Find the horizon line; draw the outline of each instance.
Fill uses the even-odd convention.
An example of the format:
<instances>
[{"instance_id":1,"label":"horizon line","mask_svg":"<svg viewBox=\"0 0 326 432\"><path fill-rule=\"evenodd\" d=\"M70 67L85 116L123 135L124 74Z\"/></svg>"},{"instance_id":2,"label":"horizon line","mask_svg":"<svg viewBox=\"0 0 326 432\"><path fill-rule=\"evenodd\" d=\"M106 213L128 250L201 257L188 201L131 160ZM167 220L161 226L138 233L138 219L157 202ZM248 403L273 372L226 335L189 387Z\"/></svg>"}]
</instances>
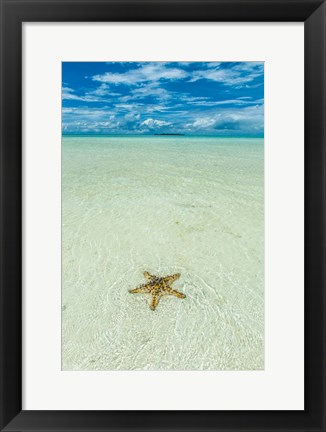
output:
<instances>
[{"instance_id":1,"label":"horizon line","mask_svg":"<svg viewBox=\"0 0 326 432\"><path fill-rule=\"evenodd\" d=\"M217 135L211 134L177 134L179 133L173 134L150 134L146 133L146 134L137 133L133 134L123 133L114 133L110 134L104 133L77 133L71 132L73 133L61 133L61 136L127 136L125 137L131 136L156 137L190 137L194 136L199 137L207 137L230 138L264 138L264 134L250 135L251 134L237 135L223 135L215 134Z\"/></svg>"}]
</instances>

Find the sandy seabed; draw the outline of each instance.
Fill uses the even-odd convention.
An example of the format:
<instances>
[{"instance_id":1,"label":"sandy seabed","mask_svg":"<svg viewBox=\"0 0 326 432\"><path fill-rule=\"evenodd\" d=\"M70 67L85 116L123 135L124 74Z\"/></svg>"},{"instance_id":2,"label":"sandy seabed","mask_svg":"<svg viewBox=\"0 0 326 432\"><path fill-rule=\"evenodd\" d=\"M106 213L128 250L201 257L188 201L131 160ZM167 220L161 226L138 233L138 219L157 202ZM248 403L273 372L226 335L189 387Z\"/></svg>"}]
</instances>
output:
<instances>
[{"instance_id":1,"label":"sandy seabed","mask_svg":"<svg viewBox=\"0 0 326 432\"><path fill-rule=\"evenodd\" d=\"M63 137L62 148L62 370L264 370L264 147L262 139L183 137ZM161 276L181 272L181 277L172 284L173 288L186 294L186 299L164 296L154 312L149 308L150 296L127 292L145 282L144 271Z\"/></svg>"}]
</instances>

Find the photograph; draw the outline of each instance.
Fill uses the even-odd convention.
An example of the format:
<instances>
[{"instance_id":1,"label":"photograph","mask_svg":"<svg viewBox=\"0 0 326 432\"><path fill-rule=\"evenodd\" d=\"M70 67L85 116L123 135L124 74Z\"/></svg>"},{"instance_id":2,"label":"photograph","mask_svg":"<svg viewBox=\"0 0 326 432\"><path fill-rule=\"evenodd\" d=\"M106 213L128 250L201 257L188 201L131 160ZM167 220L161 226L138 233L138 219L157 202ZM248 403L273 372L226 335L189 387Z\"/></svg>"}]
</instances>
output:
<instances>
[{"instance_id":1,"label":"photograph","mask_svg":"<svg viewBox=\"0 0 326 432\"><path fill-rule=\"evenodd\" d=\"M68 371L255 371L265 370L264 207L264 61L219 61L144 61L62 62L61 231L62 241L61 256L62 274L61 297L61 370Z\"/></svg>"}]
</instances>

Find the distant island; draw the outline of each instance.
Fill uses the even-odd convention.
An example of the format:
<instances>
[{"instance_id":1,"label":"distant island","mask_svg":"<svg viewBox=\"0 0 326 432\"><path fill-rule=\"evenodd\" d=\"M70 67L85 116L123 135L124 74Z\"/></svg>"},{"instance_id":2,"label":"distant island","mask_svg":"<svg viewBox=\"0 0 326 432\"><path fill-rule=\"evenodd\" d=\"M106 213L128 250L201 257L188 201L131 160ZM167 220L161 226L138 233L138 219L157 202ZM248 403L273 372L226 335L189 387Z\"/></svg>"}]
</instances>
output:
<instances>
[{"instance_id":1,"label":"distant island","mask_svg":"<svg viewBox=\"0 0 326 432\"><path fill-rule=\"evenodd\" d=\"M156 133L153 135L161 135L176 136L183 136L186 134L178 133Z\"/></svg>"}]
</instances>

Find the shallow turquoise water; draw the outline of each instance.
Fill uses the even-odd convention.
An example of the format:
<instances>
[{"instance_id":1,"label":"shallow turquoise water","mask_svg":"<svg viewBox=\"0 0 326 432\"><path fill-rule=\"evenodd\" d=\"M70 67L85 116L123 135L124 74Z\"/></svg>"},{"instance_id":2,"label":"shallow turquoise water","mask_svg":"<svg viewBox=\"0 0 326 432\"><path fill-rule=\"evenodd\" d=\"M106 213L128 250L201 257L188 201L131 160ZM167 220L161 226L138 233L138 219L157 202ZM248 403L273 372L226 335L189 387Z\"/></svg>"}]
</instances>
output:
<instances>
[{"instance_id":1,"label":"shallow turquoise water","mask_svg":"<svg viewBox=\"0 0 326 432\"><path fill-rule=\"evenodd\" d=\"M62 369L67 370L251 370L264 369L264 148L262 139L232 139L189 137L63 137L62 149ZM187 298L163 297L154 313L149 307L150 296L139 294L132 295L127 291L145 282L143 271L159 275L182 273L172 287L185 293Z\"/></svg>"}]
</instances>

